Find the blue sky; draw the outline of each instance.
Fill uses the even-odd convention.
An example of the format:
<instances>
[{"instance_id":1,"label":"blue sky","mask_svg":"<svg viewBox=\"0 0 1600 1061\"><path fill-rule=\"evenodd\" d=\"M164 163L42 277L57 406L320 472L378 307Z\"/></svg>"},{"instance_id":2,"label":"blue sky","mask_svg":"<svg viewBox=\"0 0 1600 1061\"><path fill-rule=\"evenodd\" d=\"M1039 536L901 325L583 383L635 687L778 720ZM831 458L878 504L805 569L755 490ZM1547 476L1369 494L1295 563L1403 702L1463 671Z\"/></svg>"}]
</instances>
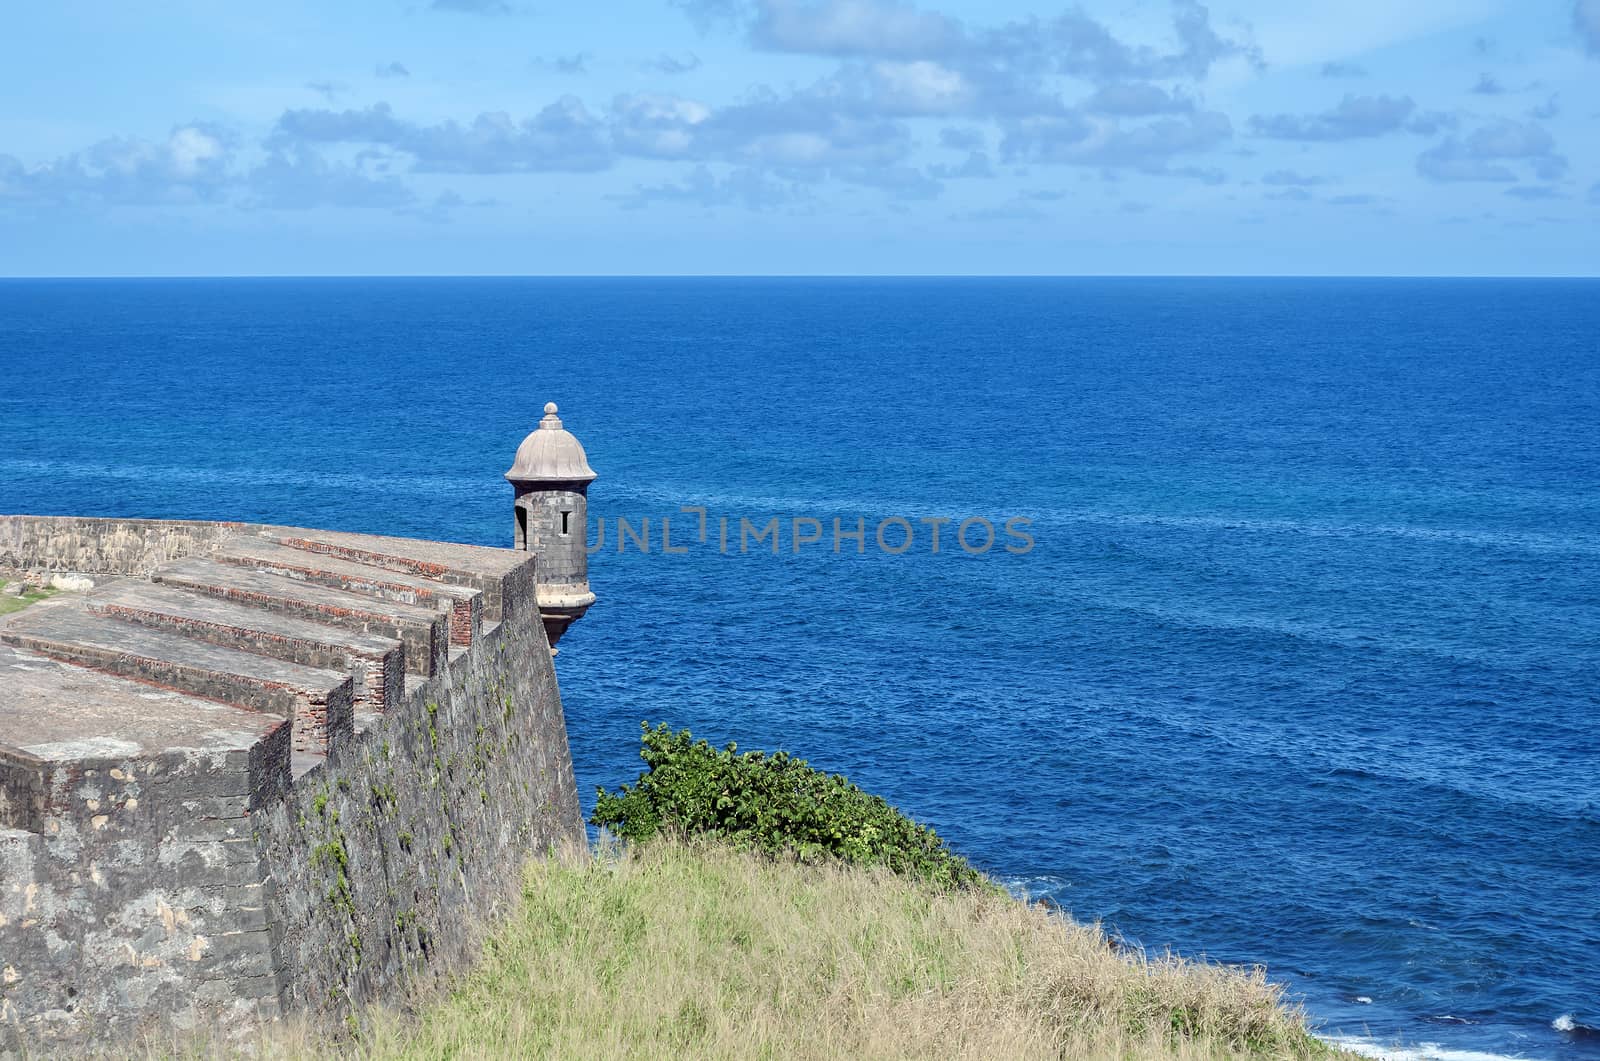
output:
<instances>
[{"instance_id":1,"label":"blue sky","mask_svg":"<svg viewBox=\"0 0 1600 1061\"><path fill-rule=\"evenodd\" d=\"M516 0L351 0L250 5L178 0L156 5L63 0L10 7L0 45L0 275L513 274L1154 274L1593 275L1600 272L1600 0L1240 0L1055 4L1031 0L615 0L599 6Z\"/></svg>"}]
</instances>

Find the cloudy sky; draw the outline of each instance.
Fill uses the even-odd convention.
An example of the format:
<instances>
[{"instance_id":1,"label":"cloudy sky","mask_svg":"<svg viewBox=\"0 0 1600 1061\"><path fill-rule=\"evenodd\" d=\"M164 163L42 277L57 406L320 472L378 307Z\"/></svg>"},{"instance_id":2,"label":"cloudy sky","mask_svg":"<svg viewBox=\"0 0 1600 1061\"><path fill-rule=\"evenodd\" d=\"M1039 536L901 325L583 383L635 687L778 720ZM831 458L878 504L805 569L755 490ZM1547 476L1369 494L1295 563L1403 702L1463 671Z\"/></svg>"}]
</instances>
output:
<instances>
[{"instance_id":1,"label":"cloudy sky","mask_svg":"<svg viewBox=\"0 0 1600 1061\"><path fill-rule=\"evenodd\" d=\"M1033 0L623 0L584 5L543 0L282 0L269 3L61 1L9 6L0 47L0 275L845 273L1118 274L1600 274L1600 0L1122 0L1066 6Z\"/></svg>"}]
</instances>

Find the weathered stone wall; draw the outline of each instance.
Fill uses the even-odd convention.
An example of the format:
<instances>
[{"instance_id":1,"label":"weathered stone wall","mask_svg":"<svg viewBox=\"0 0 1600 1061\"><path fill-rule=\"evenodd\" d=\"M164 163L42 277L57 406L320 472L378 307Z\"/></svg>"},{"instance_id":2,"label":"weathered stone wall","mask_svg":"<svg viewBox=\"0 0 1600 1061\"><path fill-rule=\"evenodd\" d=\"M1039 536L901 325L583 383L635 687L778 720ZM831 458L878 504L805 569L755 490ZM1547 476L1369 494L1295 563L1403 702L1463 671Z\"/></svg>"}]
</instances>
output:
<instances>
[{"instance_id":1,"label":"weathered stone wall","mask_svg":"<svg viewBox=\"0 0 1600 1061\"><path fill-rule=\"evenodd\" d=\"M372 999L427 968L448 967L468 954L476 925L519 886L518 866L525 853L584 838L555 674L530 584L508 598L506 619L436 677L413 688L404 703L298 781L291 796L267 809L253 823L273 884L271 911L283 1003L291 1008L335 1013L349 1002Z\"/></svg>"},{"instance_id":2,"label":"weathered stone wall","mask_svg":"<svg viewBox=\"0 0 1600 1061\"><path fill-rule=\"evenodd\" d=\"M0 572L64 572L143 575L164 561L202 553L220 539L245 525L236 523L9 515L0 517Z\"/></svg>"},{"instance_id":3,"label":"weathered stone wall","mask_svg":"<svg viewBox=\"0 0 1600 1061\"><path fill-rule=\"evenodd\" d=\"M41 831L0 827L0 1053L105 1044L130 1027L129 1014L169 1013L179 1028L204 1020L230 1022L278 1014L281 994L273 973L263 871L251 833L250 806L275 797L273 778L287 782L289 726L282 724L252 748L80 759L43 768Z\"/></svg>"},{"instance_id":4,"label":"weathered stone wall","mask_svg":"<svg viewBox=\"0 0 1600 1061\"><path fill-rule=\"evenodd\" d=\"M540 556L540 581L548 585L577 585L587 583L587 502L585 493L577 490L545 486L538 489L519 488L515 505L526 510L525 515L519 516L516 536L526 542L526 550Z\"/></svg>"},{"instance_id":5,"label":"weathered stone wall","mask_svg":"<svg viewBox=\"0 0 1600 1061\"><path fill-rule=\"evenodd\" d=\"M446 970L471 955L477 925L517 889L525 856L584 835L552 655L539 614L533 557L507 551L307 531L302 547L480 590L462 624L471 646L451 645L431 675L411 674L361 716L354 736L291 768L295 719L288 712L158 688L124 660L119 676L0 644L0 913L0 1056L95 1049L119 1053L144 1029L220 1022L234 1030L286 1011L341 1012L352 1003L389 997L420 975ZM231 535L289 531L253 525L0 516L0 567L139 576L170 560L206 554ZM81 722L82 739L50 742L61 711ZM50 688L63 707L30 711ZM97 590L111 602L122 583Z\"/></svg>"}]
</instances>

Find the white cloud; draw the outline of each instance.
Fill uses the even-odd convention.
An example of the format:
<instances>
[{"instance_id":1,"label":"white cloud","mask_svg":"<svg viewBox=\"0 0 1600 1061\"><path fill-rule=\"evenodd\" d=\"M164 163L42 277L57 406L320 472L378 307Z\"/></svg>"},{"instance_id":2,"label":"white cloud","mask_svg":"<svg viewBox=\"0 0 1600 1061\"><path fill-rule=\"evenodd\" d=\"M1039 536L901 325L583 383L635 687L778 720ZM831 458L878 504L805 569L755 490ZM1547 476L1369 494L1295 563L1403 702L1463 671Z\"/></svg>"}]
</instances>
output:
<instances>
[{"instance_id":1,"label":"white cloud","mask_svg":"<svg viewBox=\"0 0 1600 1061\"><path fill-rule=\"evenodd\" d=\"M972 95L971 87L961 73L929 60L911 62L880 61L872 65L872 71L883 99L896 109L913 113L947 114L958 111L970 102Z\"/></svg>"},{"instance_id":2,"label":"white cloud","mask_svg":"<svg viewBox=\"0 0 1600 1061\"><path fill-rule=\"evenodd\" d=\"M1402 129L1417 107L1414 101L1408 97L1346 95L1339 104L1325 111L1308 115L1276 114L1251 117L1251 127L1257 135L1279 139L1306 141L1336 141L1378 136Z\"/></svg>"},{"instance_id":3,"label":"white cloud","mask_svg":"<svg viewBox=\"0 0 1600 1061\"><path fill-rule=\"evenodd\" d=\"M249 173L246 179L248 191L243 205L253 208L298 210L320 207L360 208L398 208L410 206L415 200L415 194L397 178L390 175L371 176L355 164L329 161L303 144L272 153ZM434 204L442 210L444 203Z\"/></svg>"},{"instance_id":4,"label":"white cloud","mask_svg":"<svg viewBox=\"0 0 1600 1061\"><path fill-rule=\"evenodd\" d=\"M1135 116L1186 112L1194 109L1193 102L1177 93L1171 92L1146 82L1116 82L1101 87L1084 105L1087 109L1104 114Z\"/></svg>"},{"instance_id":5,"label":"white cloud","mask_svg":"<svg viewBox=\"0 0 1600 1061\"><path fill-rule=\"evenodd\" d=\"M710 107L696 101L676 96L657 94L631 94L617 97L612 106L612 136L619 149L627 153L662 158L690 157L695 148L695 127L706 121L712 114Z\"/></svg>"},{"instance_id":6,"label":"white cloud","mask_svg":"<svg viewBox=\"0 0 1600 1061\"><path fill-rule=\"evenodd\" d=\"M1511 182L1517 180L1516 164L1529 165L1537 177L1543 180L1552 180L1561 176L1567 168L1567 160L1556 152L1553 137L1537 123L1502 120L1479 128L1463 139L1452 136L1419 155L1417 162L1418 173L1430 179L1443 182L1466 181Z\"/></svg>"},{"instance_id":7,"label":"white cloud","mask_svg":"<svg viewBox=\"0 0 1600 1061\"><path fill-rule=\"evenodd\" d=\"M1008 161L1016 161L1134 168L1154 173L1169 172L1168 165L1174 156L1209 151L1232 137L1232 125L1222 113L1203 111L1176 117L1168 117L1142 124L1127 126L1099 117L1075 113L1057 118L1030 119L1011 126L1002 143L1002 150ZM1189 170L1184 173L1210 181L1216 175L1211 171Z\"/></svg>"},{"instance_id":8,"label":"white cloud","mask_svg":"<svg viewBox=\"0 0 1600 1061\"><path fill-rule=\"evenodd\" d=\"M481 112L470 124L451 120L429 125L399 119L385 102L360 110L291 110L283 113L265 144L275 150L305 144L376 144L411 155L419 172L496 173L519 172L585 172L608 168L614 157L603 123L590 113L576 96L565 96L520 121L503 112Z\"/></svg>"},{"instance_id":9,"label":"white cloud","mask_svg":"<svg viewBox=\"0 0 1600 1061\"><path fill-rule=\"evenodd\" d=\"M167 149L171 156L175 173L184 178L191 178L199 172L202 164L222 157L225 152L224 146L218 138L192 126L185 126L174 131L170 137Z\"/></svg>"},{"instance_id":10,"label":"white cloud","mask_svg":"<svg viewBox=\"0 0 1600 1061\"><path fill-rule=\"evenodd\" d=\"M89 202L124 204L187 203L221 200L234 180L230 135L218 127L195 124L175 127L165 141L151 141L136 137L114 137L41 165L27 167L15 158L0 155L0 200L24 201Z\"/></svg>"}]
</instances>

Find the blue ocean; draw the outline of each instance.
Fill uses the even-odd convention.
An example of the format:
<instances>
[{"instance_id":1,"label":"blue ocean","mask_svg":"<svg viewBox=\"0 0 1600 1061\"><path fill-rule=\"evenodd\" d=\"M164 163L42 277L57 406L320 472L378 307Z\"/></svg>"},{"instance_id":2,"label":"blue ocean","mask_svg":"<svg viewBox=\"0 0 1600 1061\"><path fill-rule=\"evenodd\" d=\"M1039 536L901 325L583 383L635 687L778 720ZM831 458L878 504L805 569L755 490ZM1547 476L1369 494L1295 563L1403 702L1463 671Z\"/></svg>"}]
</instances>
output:
<instances>
[{"instance_id":1,"label":"blue ocean","mask_svg":"<svg viewBox=\"0 0 1600 1061\"><path fill-rule=\"evenodd\" d=\"M1391 1057L1600 1059L1600 297L1600 281L1216 279L265 279L0 281L0 511L238 519L510 545L512 452L552 399L601 476L590 490L591 581L601 600L562 642L558 664L580 789L615 786L636 776L640 720L666 721L720 744L786 749L886 796L997 877L1143 948L1267 966L1325 1034Z\"/></svg>"}]
</instances>

